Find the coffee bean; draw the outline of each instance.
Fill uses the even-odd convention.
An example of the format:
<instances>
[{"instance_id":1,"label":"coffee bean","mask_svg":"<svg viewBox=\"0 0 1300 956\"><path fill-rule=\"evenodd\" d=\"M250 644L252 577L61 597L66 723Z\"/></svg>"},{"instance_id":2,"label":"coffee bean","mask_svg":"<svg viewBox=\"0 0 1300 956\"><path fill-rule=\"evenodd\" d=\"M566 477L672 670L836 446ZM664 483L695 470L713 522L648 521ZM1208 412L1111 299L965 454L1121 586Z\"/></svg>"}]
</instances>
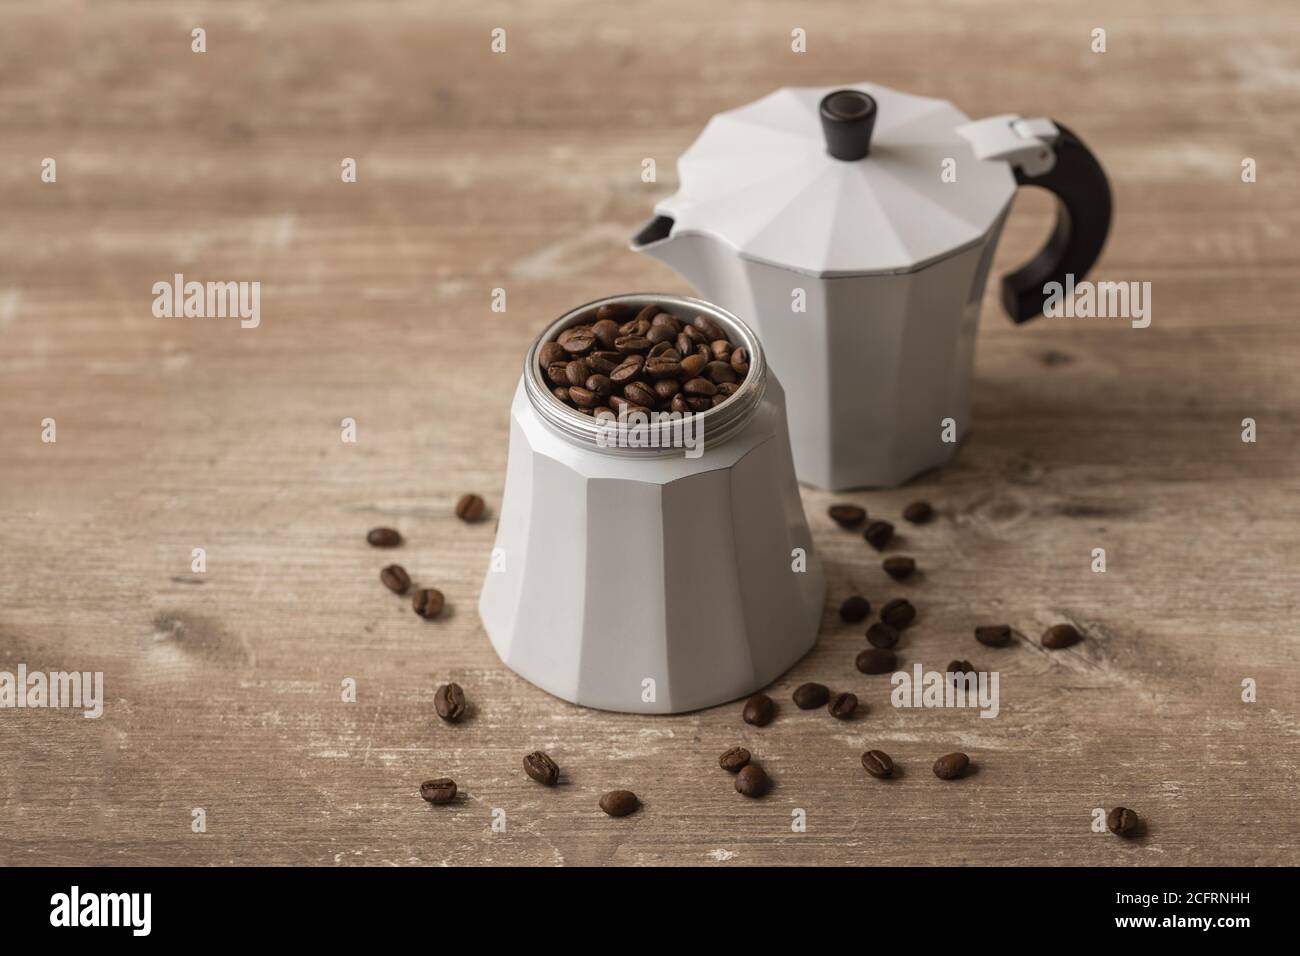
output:
<instances>
[{"instance_id":1,"label":"coffee bean","mask_svg":"<svg viewBox=\"0 0 1300 956\"><path fill-rule=\"evenodd\" d=\"M650 340L643 335L622 335L616 341L615 346L619 351L641 353L649 351L653 344Z\"/></svg>"},{"instance_id":2,"label":"coffee bean","mask_svg":"<svg viewBox=\"0 0 1300 956\"><path fill-rule=\"evenodd\" d=\"M729 367L729 360L732 347L730 343L723 339L719 339L709 342L709 356L711 360L723 363Z\"/></svg>"},{"instance_id":3,"label":"coffee bean","mask_svg":"<svg viewBox=\"0 0 1300 956\"><path fill-rule=\"evenodd\" d=\"M890 556L882 561L882 567L886 573L896 580L902 580L912 575L916 569L916 563L913 558L904 556Z\"/></svg>"},{"instance_id":4,"label":"coffee bean","mask_svg":"<svg viewBox=\"0 0 1300 956\"><path fill-rule=\"evenodd\" d=\"M438 687L435 696L435 710L439 717L448 722L457 722L464 716L467 706L464 692L460 685L453 682Z\"/></svg>"},{"instance_id":5,"label":"coffee bean","mask_svg":"<svg viewBox=\"0 0 1300 956\"><path fill-rule=\"evenodd\" d=\"M700 396L711 397L717 393L717 386L706 379L697 377L688 380L683 383L683 391L689 396Z\"/></svg>"},{"instance_id":6,"label":"coffee bean","mask_svg":"<svg viewBox=\"0 0 1300 956\"><path fill-rule=\"evenodd\" d=\"M368 543L376 547L390 548L400 546L403 542L403 538L396 530L385 527L378 527L369 531L367 535Z\"/></svg>"},{"instance_id":7,"label":"coffee bean","mask_svg":"<svg viewBox=\"0 0 1300 956\"><path fill-rule=\"evenodd\" d=\"M934 772L940 779L949 780L961 777L968 769L970 762L969 758L966 754L959 752L953 752L938 758L933 767Z\"/></svg>"},{"instance_id":8,"label":"coffee bean","mask_svg":"<svg viewBox=\"0 0 1300 956\"><path fill-rule=\"evenodd\" d=\"M611 381L615 386L622 386L640 377L645 359L639 356L630 356L612 371L608 374Z\"/></svg>"},{"instance_id":9,"label":"coffee bean","mask_svg":"<svg viewBox=\"0 0 1300 956\"><path fill-rule=\"evenodd\" d=\"M853 595L845 600L840 607L840 615L843 621L850 623L856 623L866 618L871 612L870 602L865 598L859 595Z\"/></svg>"},{"instance_id":10,"label":"coffee bean","mask_svg":"<svg viewBox=\"0 0 1300 956\"><path fill-rule=\"evenodd\" d=\"M750 798L759 798L766 794L770 788L770 779L763 769L756 764L750 763L745 766L738 772L735 782L735 789L741 794Z\"/></svg>"},{"instance_id":11,"label":"coffee bean","mask_svg":"<svg viewBox=\"0 0 1300 956\"><path fill-rule=\"evenodd\" d=\"M560 401L564 403L571 403L570 390L568 386L553 388L552 392L555 397Z\"/></svg>"},{"instance_id":12,"label":"coffee bean","mask_svg":"<svg viewBox=\"0 0 1300 956\"><path fill-rule=\"evenodd\" d=\"M652 323L651 327L646 334L647 339L656 346L662 345L666 346L674 342L676 338L676 334L671 328L666 325Z\"/></svg>"},{"instance_id":13,"label":"coffee bean","mask_svg":"<svg viewBox=\"0 0 1300 956\"><path fill-rule=\"evenodd\" d=\"M834 504L829 507L828 514L840 527L847 529L854 529L866 519L867 513L862 507L850 504Z\"/></svg>"},{"instance_id":14,"label":"coffee bean","mask_svg":"<svg viewBox=\"0 0 1300 956\"><path fill-rule=\"evenodd\" d=\"M397 594L404 594L410 588L411 580L405 569L398 565L390 565L381 570L380 578L383 584L390 590Z\"/></svg>"},{"instance_id":15,"label":"coffee bean","mask_svg":"<svg viewBox=\"0 0 1300 956\"><path fill-rule=\"evenodd\" d=\"M597 373L590 376L585 383L585 388L592 393L602 398L609 396L613 389L613 384L608 376L604 374Z\"/></svg>"},{"instance_id":16,"label":"coffee bean","mask_svg":"<svg viewBox=\"0 0 1300 956\"><path fill-rule=\"evenodd\" d=\"M946 673L956 675L970 673L977 673L976 669L969 661L963 660L954 660L949 662L946 669Z\"/></svg>"},{"instance_id":17,"label":"coffee bean","mask_svg":"<svg viewBox=\"0 0 1300 956\"><path fill-rule=\"evenodd\" d=\"M741 386L737 383L731 383L725 382L718 385L718 396L729 397L737 392Z\"/></svg>"},{"instance_id":18,"label":"coffee bean","mask_svg":"<svg viewBox=\"0 0 1300 956\"><path fill-rule=\"evenodd\" d=\"M539 365L543 368L547 368L552 365L562 361L567 361L567 353L557 342L549 341L541 345L538 352L538 357Z\"/></svg>"},{"instance_id":19,"label":"coffee bean","mask_svg":"<svg viewBox=\"0 0 1300 956\"><path fill-rule=\"evenodd\" d=\"M567 387L568 382L567 371L567 362L556 362L547 367L546 373L549 381L556 387Z\"/></svg>"},{"instance_id":20,"label":"coffee bean","mask_svg":"<svg viewBox=\"0 0 1300 956\"><path fill-rule=\"evenodd\" d=\"M885 779L892 777L894 770L894 765L891 758L884 751L870 750L862 754L861 761L863 768L874 777Z\"/></svg>"},{"instance_id":21,"label":"coffee bean","mask_svg":"<svg viewBox=\"0 0 1300 956\"><path fill-rule=\"evenodd\" d=\"M619 334L619 324L610 318L605 318L597 320L591 327L591 331L602 348L606 350L613 350Z\"/></svg>"},{"instance_id":22,"label":"coffee bean","mask_svg":"<svg viewBox=\"0 0 1300 956\"><path fill-rule=\"evenodd\" d=\"M703 412L713 407L712 398L692 395L686 395L685 401L689 409L693 412Z\"/></svg>"},{"instance_id":23,"label":"coffee bean","mask_svg":"<svg viewBox=\"0 0 1300 956\"><path fill-rule=\"evenodd\" d=\"M639 800L633 792L626 790L614 790L604 794L599 801L600 808L608 815L612 817L622 817L633 813L640 805Z\"/></svg>"},{"instance_id":24,"label":"coffee bean","mask_svg":"<svg viewBox=\"0 0 1300 956\"><path fill-rule=\"evenodd\" d=\"M559 776L559 767L551 757L542 751L535 751L523 757L523 764L525 771L530 778L546 786L553 786L557 783Z\"/></svg>"},{"instance_id":25,"label":"coffee bean","mask_svg":"<svg viewBox=\"0 0 1300 956\"><path fill-rule=\"evenodd\" d=\"M680 383L673 379L662 379L652 383L655 393L661 401L667 401L671 399L679 393L681 389Z\"/></svg>"},{"instance_id":26,"label":"coffee bean","mask_svg":"<svg viewBox=\"0 0 1300 956\"><path fill-rule=\"evenodd\" d=\"M623 394L628 400L651 409L657 402L657 396L654 390L643 382L631 382L624 387Z\"/></svg>"},{"instance_id":27,"label":"coffee bean","mask_svg":"<svg viewBox=\"0 0 1300 956\"><path fill-rule=\"evenodd\" d=\"M647 375L653 380L674 378L678 378L682 373L682 368L680 362L671 359L659 357L647 360L644 367Z\"/></svg>"},{"instance_id":28,"label":"coffee bean","mask_svg":"<svg viewBox=\"0 0 1300 956\"><path fill-rule=\"evenodd\" d=\"M1008 624L977 626L974 633L977 641L987 646L998 647L1006 645L1011 640L1011 629Z\"/></svg>"},{"instance_id":29,"label":"coffee bean","mask_svg":"<svg viewBox=\"0 0 1300 956\"><path fill-rule=\"evenodd\" d=\"M693 353L685 356L680 362L681 373L689 380L698 377L703 371L707 364L707 359L699 354Z\"/></svg>"},{"instance_id":30,"label":"coffee bean","mask_svg":"<svg viewBox=\"0 0 1300 956\"><path fill-rule=\"evenodd\" d=\"M579 326L563 330L557 337L558 344L568 353L572 355L579 355L592 349L596 342L596 338L589 327Z\"/></svg>"},{"instance_id":31,"label":"coffee bean","mask_svg":"<svg viewBox=\"0 0 1300 956\"><path fill-rule=\"evenodd\" d=\"M635 318L635 326L641 330L640 335L651 326L652 321L662 310L660 306L652 303L645 306L640 309Z\"/></svg>"},{"instance_id":32,"label":"coffee bean","mask_svg":"<svg viewBox=\"0 0 1300 956\"><path fill-rule=\"evenodd\" d=\"M621 352L594 352L586 358L589 369L595 374L607 376L622 362Z\"/></svg>"},{"instance_id":33,"label":"coffee bean","mask_svg":"<svg viewBox=\"0 0 1300 956\"><path fill-rule=\"evenodd\" d=\"M454 514L463 521L472 522L480 520L484 515L486 506L483 498L476 494L470 493L462 496L457 503Z\"/></svg>"},{"instance_id":34,"label":"coffee bean","mask_svg":"<svg viewBox=\"0 0 1300 956\"><path fill-rule=\"evenodd\" d=\"M589 366L587 362L580 359L569 361L566 365L566 377L567 383L571 386L583 386L586 380L591 374Z\"/></svg>"},{"instance_id":35,"label":"coffee bean","mask_svg":"<svg viewBox=\"0 0 1300 956\"><path fill-rule=\"evenodd\" d=\"M925 501L917 501L906 506L903 512L904 519L915 524L922 524L930 521L933 516L933 510L930 504Z\"/></svg>"},{"instance_id":36,"label":"coffee bean","mask_svg":"<svg viewBox=\"0 0 1300 956\"><path fill-rule=\"evenodd\" d=\"M412 597L412 607L416 614L427 620L435 618L442 612L445 604L445 598L440 590L431 588L417 590Z\"/></svg>"},{"instance_id":37,"label":"coffee bean","mask_svg":"<svg viewBox=\"0 0 1300 956\"><path fill-rule=\"evenodd\" d=\"M568 390L570 399L581 409L586 409L593 408L600 403L601 397L594 392L582 387L572 386Z\"/></svg>"},{"instance_id":38,"label":"coffee bean","mask_svg":"<svg viewBox=\"0 0 1300 956\"><path fill-rule=\"evenodd\" d=\"M893 537L894 531L893 525L886 521L880 520L873 520L868 525L863 534L864 539L873 547L879 551L883 550Z\"/></svg>"},{"instance_id":39,"label":"coffee bean","mask_svg":"<svg viewBox=\"0 0 1300 956\"><path fill-rule=\"evenodd\" d=\"M870 625L866 632L866 640L874 647L884 649L892 648L897 644L900 635L897 629L887 624L877 622Z\"/></svg>"},{"instance_id":40,"label":"coffee bean","mask_svg":"<svg viewBox=\"0 0 1300 956\"><path fill-rule=\"evenodd\" d=\"M773 718L775 710L774 701L768 696L762 693L751 696L745 703L742 714L743 721L748 724L756 726L766 726Z\"/></svg>"},{"instance_id":41,"label":"coffee bean","mask_svg":"<svg viewBox=\"0 0 1300 956\"><path fill-rule=\"evenodd\" d=\"M1054 650L1067 648L1082 640L1082 636L1076 628L1069 624L1059 624L1048 628L1042 636L1041 641L1043 647Z\"/></svg>"},{"instance_id":42,"label":"coffee bean","mask_svg":"<svg viewBox=\"0 0 1300 956\"><path fill-rule=\"evenodd\" d=\"M635 306L625 303L606 303L598 308L596 312L596 318L598 322L607 321L618 324L627 321L635 316L638 311Z\"/></svg>"},{"instance_id":43,"label":"coffee bean","mask_svg":"<svg viewBox=\"0 0 1300 956\"><path fill-rule=\"evenodd\" d=\"M858 654L855 661L855 666L861 673L874 675L892 673L896 666L896 655L892 650L872 647L865 649Z\"/></svg>"},{"instance_id":44,"label":"coffee bean","mask_svg":"<svg viewBox=\"0 0 1300 956\"><path fill-rule=\"evenodd\" d=\"M749 371L749 360L748 351L743 347L738 347L732 351L729 361L731 367L736 374L743 376Z\"/></svg>"},{"instance_id":45,"label":"coffee bean","mask_svg":"<svg viewBox=\"0 0 1300 956\"><path fill-rule=\"evenodd\" d=\"M707 364L703 375L716 385L735 384L737 380L736 374L729 364L719 361L715 361Z\"/></svg>"},{"instance_id":46,"label":"coffee bean","mask_svg":"<svg viewBox=\"0 0 1300 956\"><path fill-rule=\"evenodd\" d=\"M680 319L668 312L659 312L651 319L651 325L652 329L656 327L664 327L669 329L674 336L681 332L683 325Z\"/></svg>"},{"instance_id":47,"label":"coffee bean","mask_svg":"<svg viewBox=\"0 0 1300 956\"><path fill-rule=\"evenodd\" d=\"M882 607L880 614L881 621L899 630L905 628L915 619L916 611L913 605L907 599L892 599Z\"/></svg>"},{"instance_id":48,"label":"coffee bean","mask_svg":"<svg viewBox=\"0 0 1300 956\"><path fill-rule=\"evenodd\" d=\"M733 747L724 752L719 759L719 764L722 769L735 774L750 763L751 757L750 751L742 747Z\"/></svg>"},{"instance_id":49,"label":"coffee bean","mask_svg":"<svg viewBox=\"0 0 1300 956\"><path fill-rule=\"evenodd\" d=\"M858 705L858 700L855 694L847 692L841 692L832 696L828 703L828 712L837 719L844 720L850 719L856 712Z\"/></svg>"},{"instance_id":50,"label":"coffee bean","mask_svg":"<svg viewBox=\"0 0 1300 956\"><path fill-rule=\"evenodd\" d=\"M454 780L446 777L424 781L420 786L420 794L423 799L432 804L439 805L448 804L455 799L457 792L457 786Z\"/></svg>"},{"instance_id":51,"label":"coffee bean","mask_svg":"<svg viewBox=\"0 0 1300 956\"><path fill-rule=\"evenodd\" d=\"M725 339L725 335L715 322L706 316L702 315L697 315L692 322L693 327L703 334L706 341L711 341Z\"/></svg>"},{"instance_id":52,"label":"coffee bean","mask_svg":"<svg viewBox=\"0 0 1300 956\"><path fill-rule=\"evenodd\" d=\"M676 412L684 415L691 414L692 410L686 402L684 397L679 394L673 396L670 405L671 412Z\"/></svg>"},{"instance_id":53,"label":"coffee bean","mask_svg":"<svg viewBox=\"0 0 1300 956\"><path fill-rule=\"evenodd\" d=\"M1107 826L1111 832L1123 837L1131 837L1137 834L1141 827L1141 819L1134 811L1123 807L1115 807L1107 815Z\"/></svg>"},{"instance_id":54,"label":"coffee bean","mask_svg":"<svg viewBox=\"0 0 1300 956\"><path fill-rule=\"evenodd\" d=\"M820 707L827 703L830 693L829 689L824 685L813 682L809 682L802 685L795 690L793 694L794 703L801 709L806 710Z\"/></svg>"}]
</instances>

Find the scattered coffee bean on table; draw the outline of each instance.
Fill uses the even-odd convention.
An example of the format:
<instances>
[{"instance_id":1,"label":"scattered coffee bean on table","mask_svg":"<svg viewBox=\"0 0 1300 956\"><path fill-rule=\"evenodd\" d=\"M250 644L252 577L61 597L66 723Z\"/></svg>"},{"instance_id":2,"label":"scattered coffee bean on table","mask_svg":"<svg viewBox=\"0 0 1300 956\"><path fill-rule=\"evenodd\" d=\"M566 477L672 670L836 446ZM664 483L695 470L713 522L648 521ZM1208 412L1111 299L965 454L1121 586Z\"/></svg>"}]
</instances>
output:
<instances>
[{"instance_id":1,"label":"scattered coffee bean on table","mask_svg":"<svg viewBox=\"0 0 1300 956\"><path fill-rule=\"evenodd\" d=\"M862 651L856 656L855 665L858 670L865 674L876 675L889 673L893 672L896 666L896 655L892 650L871 647Z\"/></svg>"},{"instance_id":2,"label":"scattered coffee bean on table","mask_svg":"<svg viewBox=\"0 0 1300 956\"><path fill-rule=\"evenodd\" d=\"M426 620L435 619L442 611L445 604L445 597L439 589L430 588L417 590L413 596L412 606L415 613Z\"/></svg>"},{"instance_id":3,"label":"scattered coffee bean on table","mask_svg":"<svg viewBox=\"0 0 1300 956\"><path fill-rule=\"evenodd\" d=\"M770 778L760 766L749 763L738 772L735 782L735 789L741 794L750 798L758 798L766 794L770 788Z\"/></svg>"},{"instance_id":4,"label":"scattered coffee bean on table","mask_svg":"<svg viewBox=\"0 0 1300 956\"><path fill-rule=\"evenodd\" d=\"M1067 648L1082 640L1082 636L1075 627L1069 624L1059 624L1048 628L1043 635L1041 641L1043 647L1054 650Z\"/></svg>"},{"instance_id":5,"label":"scattered coffee bean on table","mask_svg":"<svg viewBox=\"0 0 1300 956\"><path fill-rule=\"evenodd\" d=\"M933 771L940 779L949 780L961 777L967 770L970 764L969 756L960 752L954 752L940 757L934 764Z\"/></svg>"},{"instance_id":6,"label":"scattered coffee bean on table","mask_svg":"<svg viewBox=\"0 0 1300 956\"><path fill-rule=\"evenodd\" d=\"M423 799L432 804L442 805L450 803L455 799L457 792L457 786L453 779L447 778L439 778L423 782L420 786L420 794Z\"/></svg>"},{"instance_id":7,"label":"scattered coffee bean on table","mask_svg":"<svg viewBox=\"0 0 1300 956\"><path fill-rule=\"evenodd\" d=\"M477 494L469 493L464 495L458 500L455 511L457 517L466 522L475 522L481 519L485 512L486 505L484 499Z\"/></svg>"},{"instance_id":8,"label":"scattered coffee bean on table","mask_svg":"<svg viewBox=\"0 0 1300 956\"><path fill-rule=\"evenodd\" d=\"M734 345L717 322L700 314L688 322L656 303L639 310L608 310L603 306L538 349L538 365L543 378L552 385L556 398L580 413L599 418L617 417L617 410L627 405L628 411L700 413L722 404L739 390L751 366L746 348Z\"/></svg>"},{"instance_id":9,"label":"scattered coffee bean on table","mask_svg":"<svg viewBox=\"0 0 1300 956\"><path fill-rule=\"evenodd\" d=\"M905 507L903 514L904 519L914 524L922 524L931 520L933 516L933 510L931 506L928 502L922 500L914 502Z\"/></svg>"},{"instance_id":10,"label":"scattered coffee bean on table","mask_svg":"<svg viewBox=\"0 0 1300 956\"><path fill-rule=\"evenodd\" d=\"M435 694L435 709L439 717L448 722L457 722L464 716L467 707L465 694L461 686L453 682L439 686Z\"/></svg>"},{"instance_id":11,"label":"scattered coffee bean on table","mask_svg":"<svg viewBox=\"0 0 1300 956\"><path fill-rule=\"evenodd\" d=\"M1116 807L1109 811L1107 818L1107 826L1111 832L1123 837L1130 837L1137 834L1141 826L1140 817L1132 810L1122 807Z\"/></svg>"},{"instance_id":12,"label":"scattered coffee bean on table","mask_svg":"<svg viewBox=\"0 0 1300 956\"><path fill-rule=\"evenodd\" d=\"M870 614L871 608L870 602L865 598L859 595L853 595L845 600L840 607L840 615L843 621L850 623L860 622Z\"/></svg>"},{"instance_id":13,"label":"scattered coffee bean on table","mask_svg":"<svg viewBox=\"0 0 1300 956\"><path fill-rule=\"evenodd\" d=\"M866 639L874 648L892 648L897 644L900 635L897 629L887 624L877 622L870 625L866 632Z\"/></svg>"},{"instance_id":14,"label":"scattered coffee bean on table","mask_svg":"<svg viewBox=\"0 0 1300 956\"><path fill-rule=\"evenodd\" d=\"M883 606L880 613L880 618L883 623L900 630L911 624L916 616L916 609L907 599L892 599Z\"/></svg>"},{"instance_id":15,"label":"scattered coffee bean on table","mask_svg":"<svg viewBox=\"0 0 1300 956\"><path fill-rule=\"evenodd\" d=\"M913 558L904 556L890 556L881 563L884 571L896 580L902 580L911 576L916 571L916 563Z\"/></svg>"},{"instance_id":16,"label":"scattered coffee bean on table","mask_svg":"<svg viewBox=\"0 0 1300 956\"><path fill-rule=\"evenodd\" d=\"M976 626L974 633L976 639L979 643L992 647L1000 647L1006 645L1011 640L1011 629L1009 625L1001 624L995 625Z\"/></svg>"},{"instance_id":17,"label":"scattered coffee bean on table","mask_svg":"<svg viewBox=\"0 0 1300 956\"><path fill-rule=\"evenodd\" d=\"M368 532L367 537L368 543L376 547L390 548L399 546L403 543L403 539L399 532L391 528L383 527L377 527Z\"/></svg>"},{"instance_id":18,"label":"scattered coffee bean on table","mask_svg":"<svg viewBox=\"0 0 1300 956\"><path fill-rule=\"evenodd\" d=\"M855 694L847 692L842 692L833 695L830 699L827 706L828 712L837 719L847 720L853 717L858 707L858 700Z\"/></svg>"},{"instance_id":19,"label":"scattered coffee bean on table","mask_svg":"<svg viewBox=\"0 0 1300 956\"><path fill-rule=\"evenodd\" d=\"M881 520L873 520L868 525L863 534L864 539L873 547L880 552L888 545L894 534L894 528L891 523Z\"/></svg>"},{"instance_id":20,"label":"scattered coffee bean on table","mask_svg":"<svg viewBox=\"0 0 1300 956\"><path fill-rule=\"evenodd\" d=\"M614 790L604 794L599 801L600 808L608 815L612 817L622 817L633 813L640 805L639 799L633 792L626 790Z\"/></svg>"},{"instance_id":21,"label":"scattered coffee bean on table","mask_svg":"<svg viewBox=\"0 0 1300 956\"><path fill-rule=\"evenodd\" d=\"M841 528L852 529L858 527L867 518L867 512L860 506L849 504L833 504L828 509L828 514Z\"/></svg>"},{"instance_id":22,"label":"scattered coffee bean on table","mask_svg":"<svg viewBox=\"0 0 1300 956\"><path fill-rule=\"evenodd\" d=\"M814 709L826 704L830 696L829 688L824 685L813 682L808 682L798 687L792 695L795 705L803 710Z\"/></svg>"},{"instance_id":23,"label":"scattered coffee bean on table","mask_svg":"<svg viewBox=\"0 0 1300 956\"><path fill-rule=\"evenodd\" d=\"M722 769L735 774L749 764L752 755L745 747L732 747L723 753L719 759L719 764Z\"/></svg>"},{"instance_id":24,"label":"scattered coffee bean on table","mask_svg":"<svg viewBox=\"0 0 1300 956\"><path fill-rule=\"evenodd\" d=\"M894 765L891 758L881 750L869 750L862 754L861 761L863 768L874 777L885 779L891 777L894 771Z\"/></svg>"},{"instance_id":25,"label":"scattered coffee bean on table","mask_svg":"<svg viewBox=\"0 0 1300 956\"><path fill-rule=\"evenodd\" d=\"M554 786L558 782L559 774L559 767L551 757L542 751L535 751L523 757L523 764L526 774L532 779L546 786Z\"/></svg>"},{"instance_id":26,"label":"scattered coffee bean on table","mask_svg":"<svg viewBox=\"0 0 1300 956\"><path fill-rule=\"evenodd\" d=\"M952 674L977 673L976 669L969 661L963 660L952 660L947 666L946 672Z\"/></svg>"},{"instance_id":27,"label":"scattered coffee bean on table","mask_svg":"<svg viewBox=\"0 0 1300 956\"><path fill-rule=\"evenodd\" d=\"M743 708L742 717L745 723L756 726L766 726L773 719L775 708L774 702L769 696L760 693L752 696L747 700Z\"/></svg>"},{"instance_id":28,"label":"scattered coffee bean on table","mask_svg":"<svg viewBox=\"0 0 1300 956\"><path fill-rule=\"evenodd\" d=\"M411 585L411 580L405 569L398 565L390 565L382 569L380 576L382 583L391 591L397 594L405 594Z\"/></svg>"}]
</instances>

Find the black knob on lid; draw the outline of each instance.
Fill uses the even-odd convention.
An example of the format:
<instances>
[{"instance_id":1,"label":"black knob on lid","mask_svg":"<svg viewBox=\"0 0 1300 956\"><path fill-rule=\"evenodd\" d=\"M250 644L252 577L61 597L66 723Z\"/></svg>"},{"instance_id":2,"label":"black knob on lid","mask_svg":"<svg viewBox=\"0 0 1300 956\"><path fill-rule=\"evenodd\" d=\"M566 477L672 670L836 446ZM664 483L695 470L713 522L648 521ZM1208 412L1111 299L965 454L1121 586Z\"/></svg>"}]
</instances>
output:
<instances>
[{"instance_id":1,"label":"black knob on lid","mask_svg":"<svg viewBox=\"0 0 1300 956\"><path fill-rule=\"evenodd\" d=\"M868 155L870 140L877 113L877 104L871 96L851 88L830 92L821 101L819 110L828 152L837 159L851 161L862 159Z\"/></svg>"}]
</instances>

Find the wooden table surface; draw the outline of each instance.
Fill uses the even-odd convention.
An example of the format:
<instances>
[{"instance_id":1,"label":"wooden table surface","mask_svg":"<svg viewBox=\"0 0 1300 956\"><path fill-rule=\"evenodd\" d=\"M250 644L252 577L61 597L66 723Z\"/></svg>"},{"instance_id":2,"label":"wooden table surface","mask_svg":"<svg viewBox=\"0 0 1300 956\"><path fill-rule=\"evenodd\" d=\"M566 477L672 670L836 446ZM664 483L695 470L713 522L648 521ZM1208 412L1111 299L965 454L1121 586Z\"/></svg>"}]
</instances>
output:
<instances>
[{"instance_id":1,"label":"wooden table surface","mask_svg":"<svg viewBox=\"0 0 1300 956\"><path fill-rule=\"evenodd\" d=\"M602 4L234 3L2 3L0 18L0 670L103 670L107 705L99 721L58 710L0 710L0 863L555 864L1296 864L1300 726L1297 535L1300 524L1300 196L1294 176L1300 96L1300 13L1292 3L892 3ZM899 489L842 495L887 518L924 496L940 514L901 543L925 570L914 585L891 584L873 551L826 519L829 495L805 488L803 500L828 572L829 594L819 646L771 689L781 714L764 730L742 724L739 705L656 719L589 711L554 699L508 672L489 646L475 609L503 484L510 394L531 337L568 306L622 290L689 291L661 265L626 251L625 239L676 186L675 160L711 115L781 87L866 80L954 101L973 117L1012 111L1060 118L1086 138L1111 174L1118 214L1097 278L1152 283L1153 321L1043 319L1014 329L988 292L974 380L974 433L954 466ZM834 609L856 590L876 603L905 594L921 609L899 659L938 667L959 656L1001 673L1001 715L892 709L886 681L854 670L863 628L841 625ZM192 279L261 281L262 326L153 317L151 285L179 272ZM365 531L383 523L407 535L400 562L448 595L449 613L425 624L376 580L389 555L366 546ZM994 273L1016 265L1046 235L1050 202L1026 194L1011 218ZM789 692L806 679L857 692L870 710L851 724L790 706ZM737 743L755 751L777 784L761 802L740 798L716 756ZM1131 843L1091 829L1094 808L1133 807L1149 828ZM433 716L434 687L457 680L476 704L472 719L452 727ZM547 791L523 776L521 755L538 747L564 766L564 785ZM936 780L929 764L954 748L971 753L979 773L954 784ZM645 808L623 821L604 817L595 801L614 786L637 790ZM1053 654L1037 645L1043 627L1064 619L1087 631L1083 645ZM450 774L467 799L435 809L417 797L420 780ZM866 777L858 758L870 746L890 752L905 772L888 785ZM1002 619L1025 635L1005 650L976 645L972 625ZM451 510L466 490L488 498L489 521L467 526ZM507 53L491 54L489 32L506 27ZM659 182L641 182L642 158L657 159ZM193 27L207 29L207 53L190 52ZM1089 51L1094 27L1107 29L1107 53ZM358 182L341 182L343 158L358 160ZM790 52L793 28L807 30L807 53ZM1106 548L1107 572L1089 570L1094 547ZM506 314L489 308L496 287L508 290ZM57 160L57 182L41 182L43 158ZM1243 158L1257 161L1258 182L1242 183ZM346 417L357 420L358 442L339 440ZM1257 420L1258 442L1240 440L1245 417ZM41 442L42 419L56 420L57 442Z\"/></svg>"}]
</instances>

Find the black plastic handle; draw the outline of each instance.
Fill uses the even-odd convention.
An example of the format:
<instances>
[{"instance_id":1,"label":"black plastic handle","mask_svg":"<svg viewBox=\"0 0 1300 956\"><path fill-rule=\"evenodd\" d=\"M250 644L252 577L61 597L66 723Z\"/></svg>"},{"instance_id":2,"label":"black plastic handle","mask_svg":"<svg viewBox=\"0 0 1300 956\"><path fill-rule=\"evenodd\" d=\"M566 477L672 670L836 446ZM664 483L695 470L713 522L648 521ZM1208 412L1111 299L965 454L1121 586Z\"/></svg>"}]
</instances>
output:
<instances>
[{"instance_id":1,"label":"black plastic handle","mask_svg":"<svg viewBox=\"0 0 1300 956\"><path fill-rule=\"evenodd\" d=\"M1043 287L1055 281L1064 287L1067 274L1081 280L1097 260L1107 237L1112 217L1112 199L1109 184L1102 167L1087 146L1067 127L1053 121L1061 134L1055 146L1056 162L1052 169L1039 176L1027 176L1017 167L1016 176L1018 184L1043 187L1057 196L1057 218L1051 237L1041 251L1028 262L1002 279L1001 292L1004 309L1014 322L1023 323L1041 314L1048 294Z\"/></svg>"}]
</instances>

